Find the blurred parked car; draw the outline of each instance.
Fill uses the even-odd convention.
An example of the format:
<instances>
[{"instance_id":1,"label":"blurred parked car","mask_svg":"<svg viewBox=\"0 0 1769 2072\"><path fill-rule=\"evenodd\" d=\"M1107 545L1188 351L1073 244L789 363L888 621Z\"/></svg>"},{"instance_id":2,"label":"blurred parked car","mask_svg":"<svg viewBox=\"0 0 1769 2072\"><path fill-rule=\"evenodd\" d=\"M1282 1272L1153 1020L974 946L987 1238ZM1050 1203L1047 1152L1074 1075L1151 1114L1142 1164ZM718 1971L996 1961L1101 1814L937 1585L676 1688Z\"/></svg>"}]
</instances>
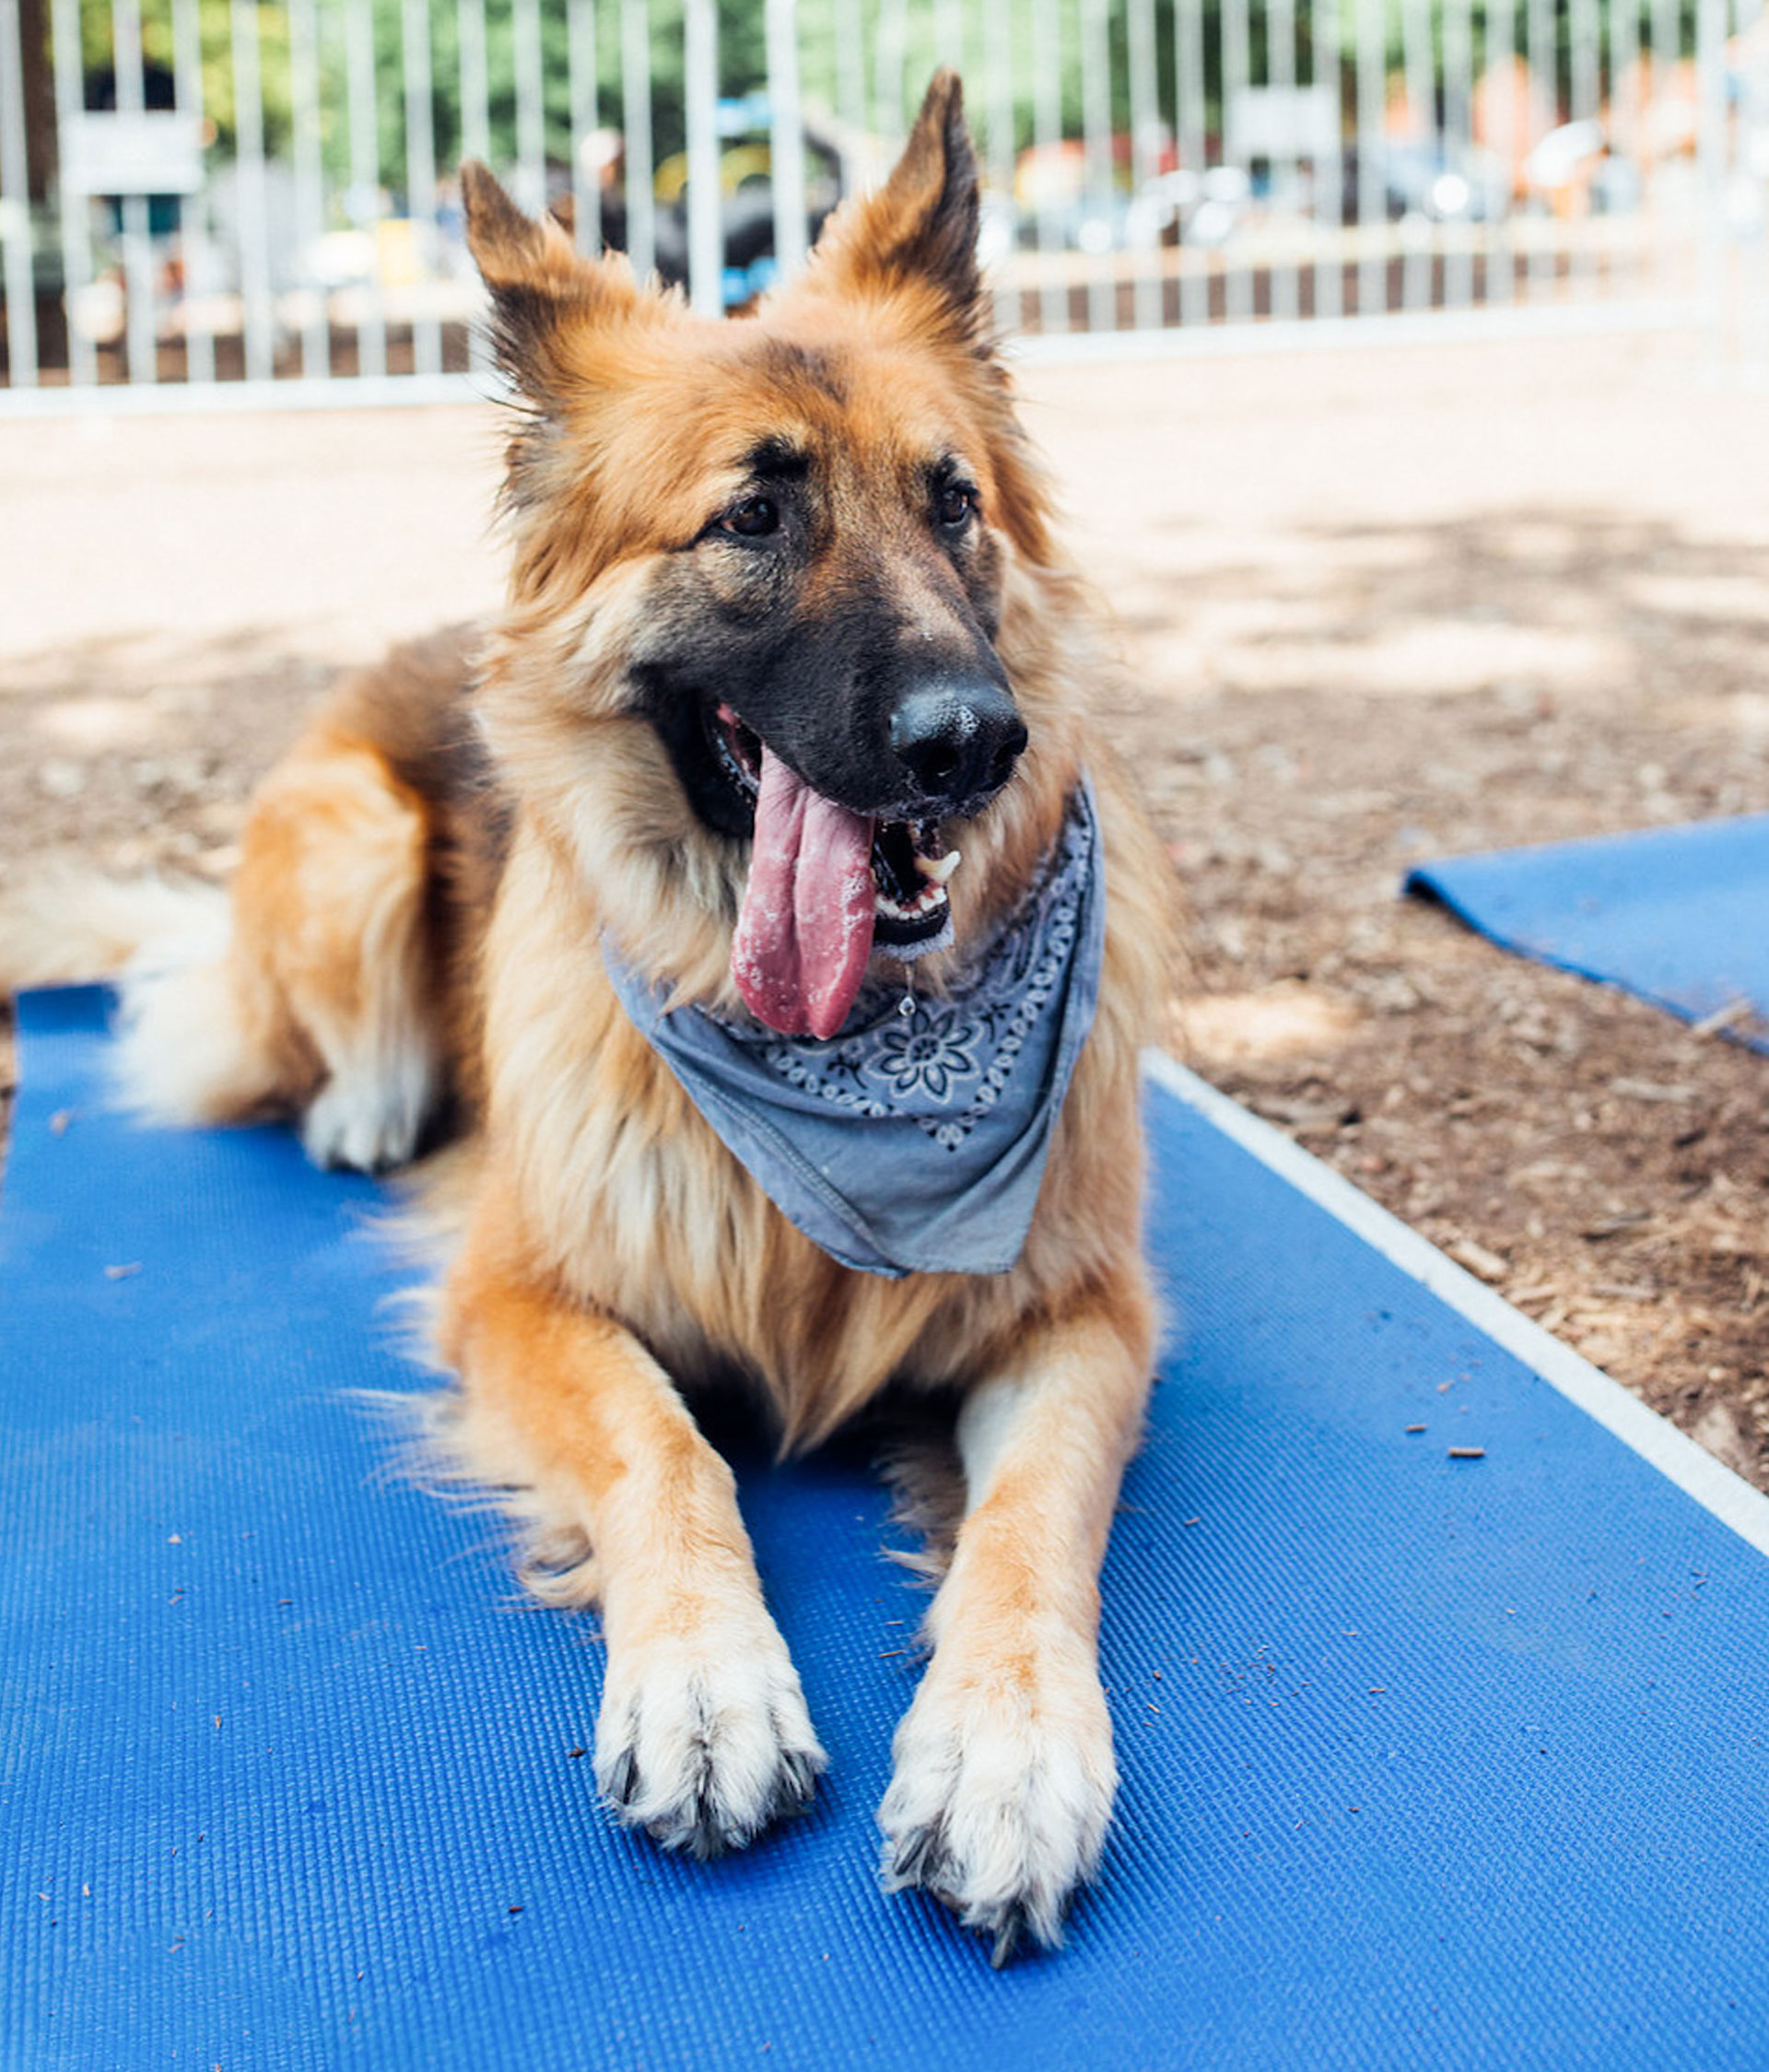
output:
<instances>
[{"instance_id":1,"label":"blurred parked car","mask_svg":"<svg viewBox=\"0 0 1769 2072\"><path fill-rule=\"evenodd\" d=\"M777 265L770 108L765 95L756 94L719 104L720 171L725 306L738 308L764 291L774 280ZM682 285L688 275L688 162L685 151L662 162L654 175L656 266L663 280ZM814 243L822 225L851 185L841 145L809 122L803 125L806 245ZM603 196L603 236L609 245L625 248L627 216L623 195Z\"/></svg>"},{"instance_id":2,"label":"blurred parked car","mask_svg":"<svg viewBox=\"0 0 1769 2072\"><path fill-rule=\"evenodd\" d=\"M1173 177L1177 159L1169 138L1164 135L1153 154L1157 170L1139 187L1134 182L1135 152L1131 136L1120 133L1110 139L1110 174L1104 187L1097 179L1095 162L1084 140L1070 139L1027 147L1015 161L1013 193L1020 244L1053 245L1096 254L1118 250L1141 249L1156 242L1173 219L1173 202L1162 184Z\"/></svg>"},{"instance_id":3,"label":"blurred parked car","mask_svg":"<svg viewBox=\"0 0 1769 2072\"><path fill-rule=\"evenodd\" d=\"M1390 223L1415 217L1444 224L1486 221L1489 190L1485 168L1478 155L1459 153L1435 141L1387 138L1346 146L1342 160L1341 196L1341 220L1348 225L1362 220L1364 181L1367 173L1380 188L1383 218Z\"/></svg>"}]
</instances>

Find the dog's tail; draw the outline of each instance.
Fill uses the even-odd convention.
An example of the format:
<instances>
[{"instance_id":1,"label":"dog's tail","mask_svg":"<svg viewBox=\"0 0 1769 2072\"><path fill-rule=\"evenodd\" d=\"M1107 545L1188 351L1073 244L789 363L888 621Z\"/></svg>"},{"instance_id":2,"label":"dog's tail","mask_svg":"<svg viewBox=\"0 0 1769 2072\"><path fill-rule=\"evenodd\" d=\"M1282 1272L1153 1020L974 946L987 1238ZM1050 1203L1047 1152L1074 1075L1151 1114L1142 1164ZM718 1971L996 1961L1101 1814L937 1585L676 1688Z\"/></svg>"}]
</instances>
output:
<instances>
[{"instance_id":1,"label":"dog's tail","mask_svg":"<svg viewBox=\"0 0 1769 2072\"><path fill-rule=\"evenodd\" d=\"M120 977L142 953L205 932L213 938L217 912L225 917L226 896L217 886L155 877L121 881L87 869L70 866L42 872L0 893L0 990L17 991L27 988L106 980Z\"/></svg>"},{"instance_id":2,"label":"dog's tail","mask_svg":"<svg viewBox=\"0 0 1769 2072\"><path fill-rule=\"evenodd\" d=\"M234 1120L253 1113L275 1090L276 1073L232 967L230 903L223 888L193 880L110 878L95 871L69 867L42 872L0 893L0 993L41 986L108 980L118 983L123 1003L113 1074L121 1104L149 1119L175 1123Z\"/></svg>"}]
</instances>

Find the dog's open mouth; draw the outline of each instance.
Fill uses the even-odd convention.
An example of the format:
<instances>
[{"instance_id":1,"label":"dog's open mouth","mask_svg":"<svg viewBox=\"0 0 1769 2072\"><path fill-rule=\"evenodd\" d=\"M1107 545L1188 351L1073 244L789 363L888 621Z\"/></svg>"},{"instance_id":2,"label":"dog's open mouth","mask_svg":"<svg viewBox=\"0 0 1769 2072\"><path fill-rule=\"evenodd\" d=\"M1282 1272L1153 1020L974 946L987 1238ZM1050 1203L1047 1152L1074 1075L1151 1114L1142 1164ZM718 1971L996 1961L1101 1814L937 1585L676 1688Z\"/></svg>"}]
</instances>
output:
<instances>
[{"instance_id":1,"label":"dog's open mouth","mask_svg":"<svg viewBox=\"0 0 1769 2072\"><path fill-rule=\"evenodd\" d=\"M748 729L728 705L709 712L708 738L720 771L754 808L754 833L750 873L733 940L732 972L740 991L757 1018L784 1034L832 1036L845 1022L874 947L908 959L944 946L952 940L947 883L960 861L958 850L944 851L938 821L879 820L861 815L815 791Z\"/></svg>"}]
</instances>

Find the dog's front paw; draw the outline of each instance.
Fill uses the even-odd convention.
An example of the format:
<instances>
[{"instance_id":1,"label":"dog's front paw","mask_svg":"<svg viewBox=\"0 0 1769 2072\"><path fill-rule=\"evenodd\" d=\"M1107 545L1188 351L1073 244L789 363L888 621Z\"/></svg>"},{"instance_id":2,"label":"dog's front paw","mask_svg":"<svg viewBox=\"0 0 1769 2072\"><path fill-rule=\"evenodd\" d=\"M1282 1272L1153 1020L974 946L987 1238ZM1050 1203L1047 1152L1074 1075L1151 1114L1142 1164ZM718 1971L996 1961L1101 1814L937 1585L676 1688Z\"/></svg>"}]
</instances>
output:
<instances>
[{"instance_id":1,"label":"dog's front paw","mask_svg":"<svg viewBox=\"0 0 1769 2072\"><path fill-rule=\"evenodd\" d=\"M384 1084L367 1073L334 1077L319 1092L301 1121L301 1138L310 1160L322 1169L380 1173L408 1163L415 1153L427 1115L430 1091L428 1081L415 1067L391 1075Z\"/></svg>"},{"instance_id":2,"label":"dog's front paw","mask_svg":"<svg viewBox=\"0 0 1769 2072\"><path fill-rule=\"evenodd\" d=\"M1096 1678L1086 1668L1037 1677L1031 1690L974 1672L943 1674L937 1656L894 1740L894 1776L878 1815L885 1837L880 1871L887 1891L920 1886L953 1910L966 1926L993 1937L992 1963L1004 1964L1024 1931L1048 1946L1060 1942L1062 1912L1072 1891L1095 1869L1103 1845L1116 1785L1109 1719Z\"/></svg>"},{"instance_id":3,"label":"dog's front paw","mask_svg":"<svg viewBox=\"0 0 1769 2072\"><path fill-rule=\"evenodd\" d=\"M813 1728L796 1673L771 1621L764 1635L740 1630L713 1640L672 1641L624 1651L610 1666L596 1736L596 1778L604 1801L624 1821L645 1829L660 1844L704 1858L746 1845L775 1820L806 1807L827 1760Z\"/></svg>"}]
</instances>

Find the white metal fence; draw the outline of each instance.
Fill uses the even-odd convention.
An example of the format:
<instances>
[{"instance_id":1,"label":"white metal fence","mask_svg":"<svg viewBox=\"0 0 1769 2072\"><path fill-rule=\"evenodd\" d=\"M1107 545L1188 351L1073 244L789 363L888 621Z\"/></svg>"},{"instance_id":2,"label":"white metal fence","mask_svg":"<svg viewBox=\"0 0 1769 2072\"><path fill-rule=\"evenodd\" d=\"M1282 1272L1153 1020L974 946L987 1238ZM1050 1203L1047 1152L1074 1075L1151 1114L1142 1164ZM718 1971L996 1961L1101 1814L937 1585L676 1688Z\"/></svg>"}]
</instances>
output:
<instances>
[{"instance_id":1,"label":"white metal fence","mask_svg":"<svg viewBox=\"0 0 1769 2072\"><path fill-rule=\"evenodd\" d=\"M1324 336L1403 313L1480 312L1481 322L1703 321L1754 363L1769 367L1763 202L1769 187L1769 19L1759 0L0 0L0 410L107 400L220 402L448 393L472 374L477 289L463 245L454 166L466 155L489 158L526 205L568 211L585 250L617 244L712 310L738 306L798 263L827 208L885 169L935 62L959 65L989 178L983 245L1008 326L1087 352L1160 335L1189 344L1259 324L1312 324Z\"/></svg>"}]
</instances>

